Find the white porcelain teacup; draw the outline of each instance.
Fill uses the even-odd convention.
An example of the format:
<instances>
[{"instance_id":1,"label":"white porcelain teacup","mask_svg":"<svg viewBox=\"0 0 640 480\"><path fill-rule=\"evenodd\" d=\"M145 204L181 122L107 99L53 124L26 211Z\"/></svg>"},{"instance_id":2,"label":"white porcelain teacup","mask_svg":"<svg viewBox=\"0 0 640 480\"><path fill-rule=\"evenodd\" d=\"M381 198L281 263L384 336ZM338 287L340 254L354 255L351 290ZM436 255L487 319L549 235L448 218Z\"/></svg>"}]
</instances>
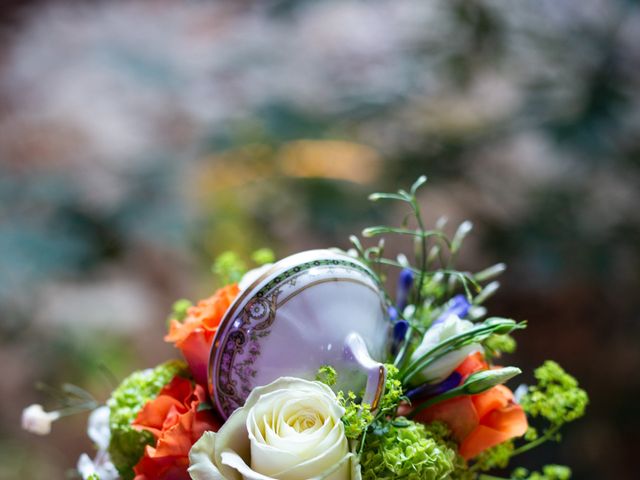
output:
<instances>
[{"instance_id":1,"label":"white porcelain teacup","mask_svg":"<svg viewBox=\"0 0 640 480\"><path fill-rule=\"evenodd\" d=\"M386 318L386 308L381 288L370 270L360 262L347 255L327 250L313 250L293 255L274 264L238 296L223 318L214 339L209 364L209 388L218 411L225 418L242 405L253 388L267 384L282 376L293 376L313 380L321 366L330 365L339 373L335 390L351 390L358 393L364 388L363 400L375 407L383 391L386 372L381 362L387 353L389 323Z\"/></svg>"}]
</instances>

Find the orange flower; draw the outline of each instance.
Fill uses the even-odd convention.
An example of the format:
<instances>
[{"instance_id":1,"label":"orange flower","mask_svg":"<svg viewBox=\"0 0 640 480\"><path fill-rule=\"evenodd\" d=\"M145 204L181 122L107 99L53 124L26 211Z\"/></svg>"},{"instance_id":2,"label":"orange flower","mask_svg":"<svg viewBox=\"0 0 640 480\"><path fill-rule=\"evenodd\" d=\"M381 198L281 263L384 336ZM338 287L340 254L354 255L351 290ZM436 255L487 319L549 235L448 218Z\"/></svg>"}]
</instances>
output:
<instances>
[{"instance_id":1,"label":"orange flower","mask_svg":"<svg viewBox=\"0 0 640 480\"><path fill-rule=\"evenodd\" d=\"M424 422L441 421L448 425L459 444L459 454L468 460L489 448L525 433L528 427L526 416L521 406L515 403L512 391L502 385L498 385L480 394L476 395L458 397L438 403L419 412L416 416L416 420ZM468 356L456 370L462 377L462 381L475 372L488 369L488 365L480 353L476 353Z\"/></svg>"},{"instance_id":2,"label":"orange flower","mask_svg":"<svg viewBox=\"0 0 640 480\"><path fill-rule=\"evenodd\" d=\"M187 315L182 323L172 318L169 328L169 332L165 337L165 341L174 343L181 351L188 364L197 383L205 385L207 381L207 371L210 351L215 333L224 314L239 293L238 284L232 284L218 290L210 297L201 301L187 310Z\"/></svg>"},{"instance_id":3,"label":"orange flower","mask_svg":"<svg viewBox=\"0 0 640 480\"><path fill-rule=\"evenodd\" d=\"M207 399L204 388L200 385L193 386L192 382L182 377L175 377L172 381L162 389L156 399L147 402L132 424L135 428L151 432L156 439L155 447L147 446L143 456L134 469L136 475L135 480L150 480L154 479L167 480L189 480L187 469L189 465L188 454L192 446L202 435L205 431L217 431L220 425L210 410L198 411L199 405Z\"/></svg>"}]
</instances>

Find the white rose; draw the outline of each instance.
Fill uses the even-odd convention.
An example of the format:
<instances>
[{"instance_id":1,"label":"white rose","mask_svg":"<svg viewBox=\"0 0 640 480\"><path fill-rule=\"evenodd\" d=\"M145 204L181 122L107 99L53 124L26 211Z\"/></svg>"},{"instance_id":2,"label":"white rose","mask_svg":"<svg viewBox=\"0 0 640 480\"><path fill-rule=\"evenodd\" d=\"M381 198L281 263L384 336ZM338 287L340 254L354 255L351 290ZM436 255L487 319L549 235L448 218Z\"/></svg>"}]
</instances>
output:
<instances>
[{"instance_id":1,"label":"white rose","mask_svg":"<svg viewBox=\"0 0 640 480\"><path fill-rule=\"evenodd\" d=\"M478 343L474 343L461 348L445 355L429 365L418 374L414 376L411 382L414 385L425 383L437 383L447 378L462 362L467 356L477 351L482 351L482 346ZM429 328L425 334L421 343L411 356L411 360L414 361L418 359L443 341L467 331L473 327L473 323L467 320L462 320L457 315L453 314L448 316L445 320L436 324Z\"/></svg>"},{"instance_id":2,"label":"white rose","mask_svg":"<svg viewBox=\"0 0 640 480\"><path fill-rule=\"evenodd\" d=\"M254 389L243 406L235 411L217 433L207 431L189 452L190 462L189 472L193 480L298 480L309 479L342 480L360 480L359 470L352 459L341 418L344 412L331 389L322 383L284 377L266 386Z\"/></svg>"},{"instance_id":3,"label":"white rose","mask_svg":"<svg viewBox=\"0 0 640 480\"><path fill-rule=\"evenodd\" d=\"M55 411L51 412L46 412L40 404L33 404L23 410L21 420L22 428L32 433L40 435L48 435L51 430L51 424L60 417L59 412Z\"/></svg>"}]
</instances>

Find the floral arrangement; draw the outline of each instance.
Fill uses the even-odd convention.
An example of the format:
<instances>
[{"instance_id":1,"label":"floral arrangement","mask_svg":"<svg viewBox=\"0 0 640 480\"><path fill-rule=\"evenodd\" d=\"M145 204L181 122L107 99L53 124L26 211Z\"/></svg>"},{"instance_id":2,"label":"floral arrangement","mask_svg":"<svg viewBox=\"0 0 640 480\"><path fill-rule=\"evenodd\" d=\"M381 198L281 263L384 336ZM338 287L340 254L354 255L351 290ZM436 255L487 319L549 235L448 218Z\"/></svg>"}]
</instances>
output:
<instances>
[{"instance_id":1,"label":"floral arrangement","mask_svg":"<svg viewBox=\"0 0 640 480\"><path fill-rule=\"evenodd\" d=\"M451 238L444 231L445 221L441 219L433 229L425 228L416 194L427 178L421 176L408 191L372 194L370 199L404 202L410 211L401 226L378 226L364 229L363 238L399 235L411 240L413 255L400 255L393 259L385 257L384 240L366 248L362 240L352 235L352 248L344 253L364 265L377 281L384 299L388 326L386 351L384 385L375 404L364 402L360 388L338 389L340 373L330 364L319 366L314 379L284 375L251 391L243 404L224 420L215 407L208 378L209 360L219 346L215 341L217 329L235 300L269 268L274 260L271 251L262 248L252 256L257 266L251 271L235 253L226 253L217 259L212 269L223 285L210 297L193 304L186 300L176 301L165 340L174 344L184 358L130 374L112 393L104 406L79 387L65 386L64 408L48 412L36 404L23 410L23 428L38 434L49 434L52 422L66 415L90 408L88 434L98 450L93 459L83 453L76 468L84 480L136 479L251 480L283 479L371 480L394 479L499 479L489 471L507 469L513 458L548 441L559 441L562 426L584 415L588 397L575 380L556 363L549 360L533 372L537 383L512 390L503 384L522 372L514 366L501 366L503 354L513 353L517 343L512 335L526 327L526 323L487 315L482 303L500 287L494 279L506 268L501 263L476 273L455 270L455 259L472 224L463 221ZM561 480L571 478L569 467L549 464L538 471L515 468L508 479ZM394 299L382 288L395 272L398 281Z\"/></svg>"}]
</instances>

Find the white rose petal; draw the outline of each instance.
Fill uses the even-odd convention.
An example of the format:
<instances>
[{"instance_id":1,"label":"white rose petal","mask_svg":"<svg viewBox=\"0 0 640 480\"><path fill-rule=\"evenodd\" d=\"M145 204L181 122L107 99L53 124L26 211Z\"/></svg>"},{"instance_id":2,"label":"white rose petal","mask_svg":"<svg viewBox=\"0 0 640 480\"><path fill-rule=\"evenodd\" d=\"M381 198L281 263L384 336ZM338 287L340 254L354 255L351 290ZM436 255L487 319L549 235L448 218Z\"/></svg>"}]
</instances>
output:
<instances>
[{"instance_id":1,"label":"white rose petal","mask_svg":"<svg viewBox=\"0 0 640 480\"><path fill-rule=\"evenodd\" d=\"M273 479L286 480L322 479L327 480L359 480L361 476L358 468L353 463L341 418L344 412L331 389L322 383L284 377L269 385L257 388L250 394L244 406L235 411L217 433L208 432L191 448L189 472L193 480L269 480Z\"/></svg>"},{"instance_id":2,"label":"white rose petal","mask_svg":"<svg viewBox=\"0 0 640 480\"><path fill-rule=\"evenodd\" d=\"M55 411L53 412L46 412L40 404L33 404L23 410L21 420L22 428L32 433L40 435L48 435L50 432L52 423L59 418L59 413Z\"/></svg>"},{"instance_id":3,"label":"white rose petal","mask_svg":"<svg viewBox=\"0 0 640 480\"><path fill-rule=\"evenodd\" d=\"M461 348L445 355L428 366L415 377L411 383L415 385L427 382L430 383L437 383L447 378L462 362L467 356L475 352L483 350L482 344L474 343ZM473 327L473 323L467 320L462 320L457 315L453 314L448 316L445 320L432 326L425 334L421 343L413 353L411 358L412 362L416 360L443 341L467 331Z\"/></svg>"}]
</instances>

